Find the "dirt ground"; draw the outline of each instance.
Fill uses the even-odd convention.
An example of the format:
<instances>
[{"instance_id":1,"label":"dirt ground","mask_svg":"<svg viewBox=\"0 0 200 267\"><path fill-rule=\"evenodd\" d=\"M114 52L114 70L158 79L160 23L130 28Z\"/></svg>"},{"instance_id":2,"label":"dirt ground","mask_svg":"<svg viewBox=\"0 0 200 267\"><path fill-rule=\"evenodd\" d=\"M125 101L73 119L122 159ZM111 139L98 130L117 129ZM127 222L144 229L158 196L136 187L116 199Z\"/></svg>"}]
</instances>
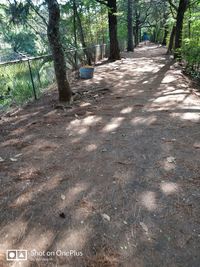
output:
<instances>
[{"instance_id":1,"label":"dirt ground","mask_svg":"<svg viewBox=\"0 0 200 267\"><path fill-rule=\"evenodd\" d=\"M70 266L105 267L117 266L128 267L200 267L200 98L194 93L191 82L182 73L179 67L167 56L164 48L153 45L136 48L135 53L126 53L120 61L98 65L93 79L72 81L72 89L77 92L73 105L64 108L56 104L57 93L54 87L40 99L17 111L10 112L0 120L0 185L0 266L21 266L25 267L50 266L66 267ZM28 250L28 261L6 261L5 251L20 249Z\"/></svg>"}]
</instances>

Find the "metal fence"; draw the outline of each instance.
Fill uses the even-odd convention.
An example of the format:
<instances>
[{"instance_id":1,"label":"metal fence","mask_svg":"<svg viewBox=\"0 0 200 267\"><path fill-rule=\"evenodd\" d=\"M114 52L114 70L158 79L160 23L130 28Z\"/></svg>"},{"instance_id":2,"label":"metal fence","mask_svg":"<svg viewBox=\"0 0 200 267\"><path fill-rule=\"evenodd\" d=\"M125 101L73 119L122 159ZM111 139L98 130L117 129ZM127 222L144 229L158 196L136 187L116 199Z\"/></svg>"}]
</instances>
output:
<instances>
[{"instance_id":1,"label":"metal fence","mask_svg":"<svg viewBox=\"0 0 200 267\"><path fill-rule=\"evenodd\" d=\"M33 98L37 99L47 87L55 82L55 77L52 58L51 55L44 55L46 56L32 57L25 56L21 59L2 63L0 63L0 108L13 104L20 104L25 102ZM65 51L66 60L67 64L67 68L72 71L79 68L80 65L87 63L86 53L85 53L84 49L77 49ZM89 51L92 60L92 64L96 65L95 64L105 58L109 55L109 44L103 44L101 45L97 45L85 48ZM126 48L126 44L123 40L120 44L120 49L123 50Z\"/></svg>"}]
</instances>

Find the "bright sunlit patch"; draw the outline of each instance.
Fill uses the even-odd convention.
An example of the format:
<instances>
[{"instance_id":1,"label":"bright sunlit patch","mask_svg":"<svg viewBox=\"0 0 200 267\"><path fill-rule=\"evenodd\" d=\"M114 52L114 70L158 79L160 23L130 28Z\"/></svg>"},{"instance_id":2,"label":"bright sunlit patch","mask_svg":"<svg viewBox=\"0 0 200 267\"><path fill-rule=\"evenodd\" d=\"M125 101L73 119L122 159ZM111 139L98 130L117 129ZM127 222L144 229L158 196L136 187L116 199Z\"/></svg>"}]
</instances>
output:
<instances>
[{"instance_id":1,"label":"bright sunlit patch","mask_svg":"<svg viewBox=\"0 0 200 267\"><path fill-rule=\"evenodd\" d=\"M147 65L146 65L142 67L139 67L135 70L138 72L151 72L155 70L155 66ZM156 70L157 72L157 69Z\"/></svg>"},{"instance_id":2,"label":"bright sunlit patch","mask_svg":"<svg viewBox=\"0 0 200 267\"><path fill-rule=\"evenodd\" d=\"M100 121L101 119L101 117L93 116L89 116L85 118L84 118L82 122L84 125L91 125L95 123Z\"/></svg>"},{"instance_id":3,"label":"bright sunlit patch","mask_svg":"<svg viewBox=\"0 0 200 267\"><path fill-rule=\"evenodd\" d=\"M157 117L154 115L147 117L142 117L138 116L131 120L131 123L134 125L138 125L142 124L149 125L153 123L157 120Z\"/></svg>"},{"instance_id":4,"label":"bright sunlit patch","mask_svg":"<svg viewBox=\"0 0 200 267\"><path fill-rule=\"evenodd\" d=\"M104 127L102 131L105 132L109 132L114 130L118 128L121 124L121 122L125 119L122 117L117 117L119 118L115 118L111 119L110 123L109 123Z\"/></svg>"},{"instance_id":5,"label":"bright sunlit patch","mask_svg":"<svg viewBox=\"0 0 200 267\"><path fill-rule=\"evenodd\" d=\"M31 201L33 197L35 192L27 191L29 192L26 192L20 195L14 202L14 203L11 204L11 207L16 207L21 206L27 204Z\"/></svg>"},{"instance_id":6,"label":"bright sunlit patch","mask_svg":"<svg viewBox=\"0 0 200 267\"><path fill-rule=\"evenodd\" d=\"M200 113L191 112L183 113L178 113L175 112L171 113L171 116L176 118L177 117L183 120L188 120L192 121L197 122L200 120Z\"/></svg>"},{"instance_id":7,"label":"bright sunlit patch","mask_svg":"<svg viewBox=\"0 0 200 267\"><path fill-rule=\"evenodd\" d=\"M70 251L71 249L76 250L78 251L83 249L88 239L88 235L90 234L91 229L89 229L83 226L83 227L78 228L78 229L73 227L69 230L64 230L64 227L62 234L56 243L56 247L64 251Z\"/></svg>"},{"instance_id":8,"label":"bright sunlit patch","mask_svg":"<svg viewBox=\"0 0 200 267\"><path fill-rule=\"evenodd\" d=\"M38 225L38 227L30 228L30 230L26 236L22 244L22 248L23 247L30 251L30 250L34 250L41 251L46 250L51 243L54 237L54 233L50 230L47 230L44 225L44 227L41 226L43 225Z\"/></svg>"},{"instance_id":9,"label":"bright sunlit patch","mask_svg":"<svg viewBox=\"0 0 200 267\"><path fill-rule=\"evenodd\" d=\"M170 83L176 80L176 77L172 75L169 74L165 76L161 83L163 84Z\"/></svg>"},{"instance_id":10,"label":"bright sunlit patch","mask_svg":"<svg viewBox=\"0 0 200 267\"><path fill-rule=\"evenodd\" d=\"M162 168L167 171L170 171L175 169L176 167L175 162L170 162L166 159L165 158L163 162L161 162L161 164Z\"/></svg>"},{"instance_id":11,"label":"bright sunlit patch","mask_svg":"<svg viewBox=\"0 0 200 267\"><path fill-rule=\"evenodd\" d=\"M127 114L132 112L133 108L132 107L129 107L122 109L120 113L123 114Z\"/></svg>"},{"instance_id":12,"label":"bright sunlit patch","mask_svg":"<svg viewBox=\"0 0 200 267\"><path fill-rule=\"evenodd\" d=\"M164 194L169 195L177 192L178 191L178 187L176 183L170 182L165 182L161 183L160 187Z\"/></svg>"},{"instance_id":13,"label":"bright sunlit patch","mask_svg":"<svg viewBox=\"0 0 200 267\"><path fill-rule=\"evenodd\" d=\"M81 128L78 132L78 134L82 135L80 134L85 134L88 130L88 128L86 127Z\"/></svg>"},{"instance_id":14,"label":"bright sunlit patch","mask_svg":"<svg viewBox=\"0 0 200 267\"><path fill-rule=\"evenodd\" d=\"M77 132L79 135L84 134L88 131L89 127L90 126L94 125L100 121L101 121L101 117L93 116L88 116L82 119L76 119L72 121L66 129L67 130L69 130L71 135L77 135Z\"/></svg>"},{"instance_id":15,"label":"bright sunlit patch","mask_svg":"<svg viewBox=\"0 0 200 267\"><path fill-rule=\"evenodd\" d=\"M141 198L141 203L144 207L150 211L153 211L157 209L156 198L156 196L155 192L149 191L145 191L147 192L142 193L141 197L140 200Z\"/></svg>"},{"instance_id":16,"label":"bright sunlit patch","mask_svg":"<svg viewBox=\"0 0 200 267\"><path fill-rule=\"evenodd\" d=\"M0 251L12 248L12 247L14 240L21 238L19 237L24 235L27 229L28 222L25 220L15 219L13 222L9 223L8 223L3 227L1 227L0 232L1 238L0 247Z\"/></svg>"},{"instance_id":17,"label":"bright sunlit patch","mask_svg":"<svg viewBox=\"0 0 200 267\"><path fill-rule=\"evenodd\" d=\"M97 145L95 144L91 144L86 147L86 151L90 152L96 150L97 149Z\"/></svg>"},{"instance_id":18,"label":"bright sunlit patch","mask_svg":"<svg viewBox=\"0 0 200 267\"><path fill-rule=\"evenodd\" d=\"M91 106L91 103L87 102L83 102L85 103L81 103L80 106L81 107Z\"/></svg>"},{"instance_id":19,"label":"bright sunlit patch","mask_svg":"<svg viewBox=\"0 0 200 267\"><path fill-rule=\"evenodd\" d=\"M187 113L185 113L181 115L181 118L185 120L187 120L198 121L200 118L200 114L194 113L190 112L192 113L189 112Z\"/></svg>"},{"instance_id":20,"label":"bright sunlit patch","mask_svg":"<svg viewBox=\"0 0 200 267\"><path fill-rule=\"evenodd\" d=\"M78 183L76 184L70 188L69 187L68 191L62 193L65 197L65 199L61 201L60 200L58 195L58 198L59 202L57 206L58 209L62 209L74 202L82 192L86 191L88 187L88 184L86 183Z\"/></svg>"}]
</instances>

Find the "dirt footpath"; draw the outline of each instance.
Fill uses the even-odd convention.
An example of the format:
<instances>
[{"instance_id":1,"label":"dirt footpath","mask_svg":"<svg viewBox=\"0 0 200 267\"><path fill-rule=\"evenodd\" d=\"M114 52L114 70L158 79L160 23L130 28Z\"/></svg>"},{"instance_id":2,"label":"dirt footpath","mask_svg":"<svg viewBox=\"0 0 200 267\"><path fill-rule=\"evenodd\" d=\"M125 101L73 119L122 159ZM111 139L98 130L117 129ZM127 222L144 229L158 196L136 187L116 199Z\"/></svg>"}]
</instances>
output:
<instances>
[{"instance_id":1,"label":"dirt footpath","mask_svg":"<svg viewBox=\"0 0 200 267\"><path fill-rule=\"evenodd\" d=\"M55 88L48 92L39 101L31 103L17 112L11 112L0 119L0 186L0 266L11 266L34 267L38 266L79 267L109 267L113 266L132 267L200 267L200 115L200 98L193 93L190 82L166 55L165 49L155 46L147 46L136 49L134 53L127 53L123 59L112 63L99 65L96 69L95 77L91 80L73 81L72 86L77 93L73 105L67 108L57 105L55 101L57 94ZM28 250L28 260L18 262L5 260L5 250L20 249Z\"/></svg>"}]
</instances>

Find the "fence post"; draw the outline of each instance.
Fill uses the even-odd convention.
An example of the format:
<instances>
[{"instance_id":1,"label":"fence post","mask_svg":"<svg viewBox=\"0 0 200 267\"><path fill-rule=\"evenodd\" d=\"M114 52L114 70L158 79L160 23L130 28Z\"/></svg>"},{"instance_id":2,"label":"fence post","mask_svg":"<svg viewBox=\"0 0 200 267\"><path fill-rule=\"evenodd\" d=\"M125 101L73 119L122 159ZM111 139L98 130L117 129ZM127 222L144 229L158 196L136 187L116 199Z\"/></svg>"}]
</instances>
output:
<instances>
[{"instance_id":1,"label":"fence post","mask_svg":"<svg viewBox=\"0 0 200 267\"><path fill-rule=\"evenodd\" d=\"M34 83L33 78L32 72L29 59L28 60L28 64L30 75L32 85L34 97L36 101L37 99L37 97Z\"/></svg>"}]
</instances>

